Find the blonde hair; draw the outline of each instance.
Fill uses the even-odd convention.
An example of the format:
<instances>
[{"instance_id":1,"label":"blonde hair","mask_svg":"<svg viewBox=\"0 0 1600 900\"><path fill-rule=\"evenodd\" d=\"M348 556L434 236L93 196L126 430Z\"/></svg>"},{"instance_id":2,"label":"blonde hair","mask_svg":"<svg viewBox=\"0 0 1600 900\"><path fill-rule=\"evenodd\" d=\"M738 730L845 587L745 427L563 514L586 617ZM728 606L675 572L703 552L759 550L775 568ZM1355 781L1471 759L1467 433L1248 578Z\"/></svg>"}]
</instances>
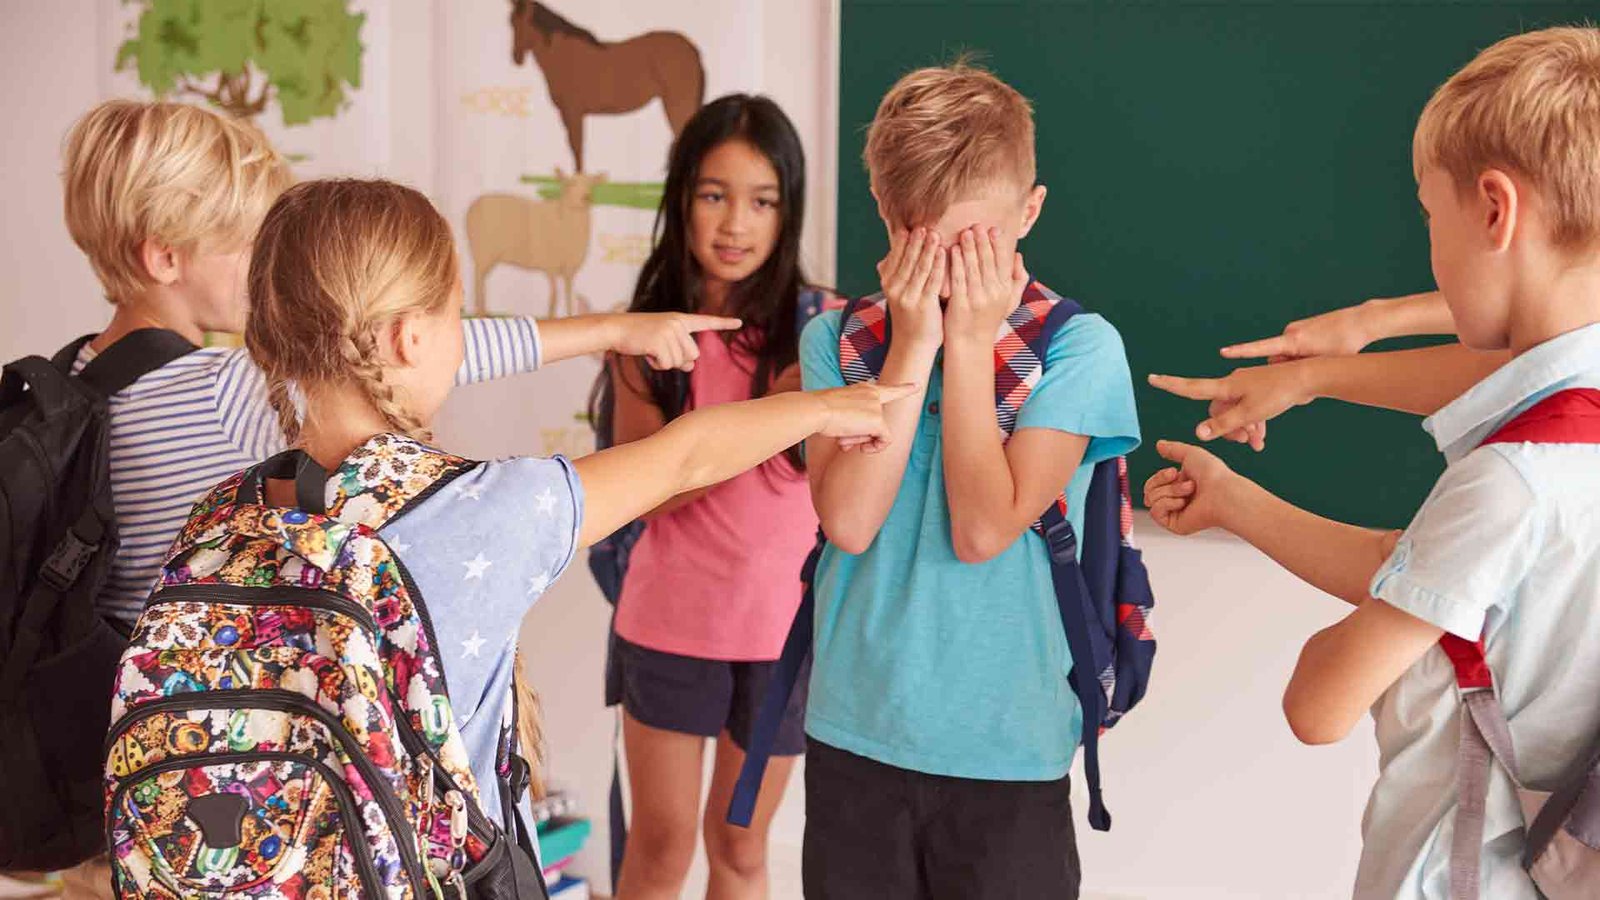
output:
<instances>
[{"instance_id":1,"label":"blonde hair","mask_svg":"<svg viewBox=\"0 0 1600 900\"><path fill-rule=\"evenodd\" d=\"M422 422L402 403L384 377L377 341L379 331L404 314L437 312L450 302L459 271L449 225L421 192L388 181L341 179L304 182L286 191L268 212L257 237L248 275L250 309L245 334L245 345L266 376L270 399L289 443L298 442L302 425L290 385L352 385L359 388L395 431L425 440L430 437Z\"/></svg>"},{"instance_id":2,"label":"blonde hair","mask_svg":"<svg viewBox=\"0 0 1600 900\"><path fill-rule=\"evenodd\" d=\"M513 657L514 668L513 689L516 693L517 727L519 753L528 764L530 772L529 795L534 801L546 797L547 787L542 777L546 758L546 745L544 740L540 700L523 673L521 654L519 649Z\"/></svg>"},{"instance_id":3,"label":"blonde hair","mask_svg":"<svg viewBox=\"0 0 1600 900\"><path fill-rule=\"evenodd\" d=\"M890 223L899 226L927 225L937 220L959 196L994 185L1014 183L1026 190L1035 180L1035 131L1031 104L1020 93L988 71L964 59L947 66L918 69L902 77L883 98L868 131L864 157L874 191Z\"/></svg>"},{"instance_id":4,"label":"blonde hair","mask_svg":"<svg viewBox=\"0 0 1600 900\"><path fill-rule=\"evenodd\" d=\"M184 253L200 248L245 246L269 205L291 183L290 171L263 134L252 125L201 108L180 103L115 100L100 104L77 121L67 136L63 152L64 212L69 233L89 260L110 301L117 302L144 289L149 284L140 249L145 239L154 239Z\"/></svg>"},{"instance_id":5,"label":"blonde hair","mask_svg":"<svg viewBox=\"0 0 1600 900\"><path fill-rule=\"evenodd\" d=\"M1486 49L1437 89L1421 114L1413 139L1413 159L1416 177L1431 168L1443 168L1463 189L1489 168L1505 168L1531 181L1549 208L1554 242L1569 247L1588 244L1600 237L1600 31L1592 27L1556 27L1508 37Z\"/></svg>"}]
</instances>

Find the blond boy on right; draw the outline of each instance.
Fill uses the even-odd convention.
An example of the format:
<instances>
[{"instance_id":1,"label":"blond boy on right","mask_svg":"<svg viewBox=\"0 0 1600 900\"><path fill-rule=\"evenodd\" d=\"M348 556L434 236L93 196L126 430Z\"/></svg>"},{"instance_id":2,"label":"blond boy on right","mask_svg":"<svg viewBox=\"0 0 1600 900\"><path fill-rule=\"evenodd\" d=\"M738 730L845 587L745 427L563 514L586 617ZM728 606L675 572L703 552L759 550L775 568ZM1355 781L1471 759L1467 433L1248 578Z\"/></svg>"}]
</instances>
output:
<instances>
[{"instance_id":1,"label":"blond boy on right","mask_svg":"<svg viewBox=\"0 0 1600 900\"><path fill-rule=\"evenodd\" d=\"M1482 636L1524 784L1533 790L1551 791L1600 739L1600 638L1600 444L1482 443L1504 423L1557 390L1600 387L1600 30L1561 27L1508 38L1488 49L1439 89L1422 114L1414 139L1414 167L1429 226L1434 276L1465 348L1503 353L1470 360L1460 348L1416 352L1449 364L1444 387L1419 383L1396 387L1400 405L1438 409L1425 425L1447 459L1447 469L1405 533L1382 533L1325 520L1276 498L1195 446L1161 441L1158 450L1179 466L1158 472L1145 485L1145 500L1157 522L1180 535L1216 526L1235 532L1308 582L1356 606L1354 613L1308 640L1286 691L1283 707L1294 734L1310 744L1340 741L1369 709L1375 720L1382 769L1367 809L1355 896L1372 898L1465 896L1451 877L1462 705L1451 664L1437 644L1447 632L1470 642ZM1540 894L1519 863L1525 840L1523 816L1506 770L1492 768L1478 868L1484 898L1536 898ZM1199 437L1235 436L1265 405L1228 416L1252 392L1237 378L1228 392L1212 392L1225 409L1198 429ZM1435 403L1423 395L1457 389L1454 377L1475 367L1491 373L1452 401ZM1323 359L1321 368L1336 375L1363 358Z\"/></svg>"}]
</instances>

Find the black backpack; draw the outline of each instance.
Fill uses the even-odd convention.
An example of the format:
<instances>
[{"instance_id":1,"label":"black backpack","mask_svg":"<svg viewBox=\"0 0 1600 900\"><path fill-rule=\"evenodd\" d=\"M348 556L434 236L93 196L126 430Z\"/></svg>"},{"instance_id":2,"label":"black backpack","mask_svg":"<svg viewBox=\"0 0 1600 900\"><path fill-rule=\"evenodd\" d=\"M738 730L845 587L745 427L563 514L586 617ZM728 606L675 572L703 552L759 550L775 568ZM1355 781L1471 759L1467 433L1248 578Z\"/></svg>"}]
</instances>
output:
<instances>
[{"instance_id":1,"label":"black backpack","mask_svg":"<svg viewBox=\"0 0 1600 900\"><path fill-rule=\"evenodd\" d=\"M49 359L32 355L4 366L0 384L0 763L9 797L0 807L0 869L47 871L68 868L105 850L102 743L108 726L113 675L127 638L96 612L95 605L119 543L109 481L109 397L148 373L196 348L171 330L143 329L126 334L74 376L70 367L91 336L79 339Z\"/></svg>"}]
</instances>

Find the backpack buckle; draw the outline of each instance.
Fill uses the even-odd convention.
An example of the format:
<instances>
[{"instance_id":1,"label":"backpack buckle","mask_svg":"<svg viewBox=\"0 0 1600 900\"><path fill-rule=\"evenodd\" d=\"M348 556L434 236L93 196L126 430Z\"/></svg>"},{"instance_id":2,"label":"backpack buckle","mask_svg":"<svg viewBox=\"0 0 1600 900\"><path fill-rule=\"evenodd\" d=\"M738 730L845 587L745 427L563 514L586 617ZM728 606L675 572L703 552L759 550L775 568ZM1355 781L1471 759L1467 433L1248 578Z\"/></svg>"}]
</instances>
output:
<instances>
[{"instance_id":1,"label":"backpack buckle","mask_svg":"<svg viewBox=\"0 0 1600 900\"><path fill-rule=\"evenodd\" d=\"M1052 562L1058 565L1064 565L1077 561L1077 542L1075 534L1069 521L1062 516L1059 520L1045 525L1043 531Z\"/></svg>"},{"instance_id":2,"label":"backpack buckle","mask_svg":"<svg viewBox=\"0 0 1600 900\"><path fill-rule=\"evenodd\" d=\"M64 592L70 589L84 569L100 549L99 541L89 542L79 537L75 529L69 529L44 563L40 571L40 578L57 591Z\"/></svg>"}]
</instances>

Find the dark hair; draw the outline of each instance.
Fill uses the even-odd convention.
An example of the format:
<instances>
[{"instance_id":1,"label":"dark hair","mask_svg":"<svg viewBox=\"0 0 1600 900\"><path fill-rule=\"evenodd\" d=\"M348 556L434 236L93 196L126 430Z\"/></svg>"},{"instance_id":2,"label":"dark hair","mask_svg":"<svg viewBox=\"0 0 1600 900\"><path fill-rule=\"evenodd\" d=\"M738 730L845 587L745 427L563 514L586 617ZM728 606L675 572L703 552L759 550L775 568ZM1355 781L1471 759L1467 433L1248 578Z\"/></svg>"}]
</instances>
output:
<instances>
[{"instance_id":1,"label":"dark hair","mask_svg":"<svg viewBox=\"0 0 1600 900\"><path fill-rule=\"evenodd\" d=\"M799 244L804 211L805 171L803 147L791 122L771 98L735 92L707 103L687 122L672 146L663 194L653 230L653 248L640 273L629 312L693 312L700 304L702 274L689 246L688 217L702 160L714 149L728 140L744 140L764 155L778 174L780 227L777 241L769 257L755 273L730 287L725 314L742 319L746 327L731 340L755 358L751 396L765 396L777 374L797 361L799 340L796 307L801 290L807 285L800 263ZM639 359L636 363L652 400L670 420L683 413L688 395L688 375L677 371L658 372ZM609 366L602 371L591 394L590 414L598 429L609 429L611 374ZM803 467L798 446L785 453L797 470Z\"/></svg>"}]
</instances>

